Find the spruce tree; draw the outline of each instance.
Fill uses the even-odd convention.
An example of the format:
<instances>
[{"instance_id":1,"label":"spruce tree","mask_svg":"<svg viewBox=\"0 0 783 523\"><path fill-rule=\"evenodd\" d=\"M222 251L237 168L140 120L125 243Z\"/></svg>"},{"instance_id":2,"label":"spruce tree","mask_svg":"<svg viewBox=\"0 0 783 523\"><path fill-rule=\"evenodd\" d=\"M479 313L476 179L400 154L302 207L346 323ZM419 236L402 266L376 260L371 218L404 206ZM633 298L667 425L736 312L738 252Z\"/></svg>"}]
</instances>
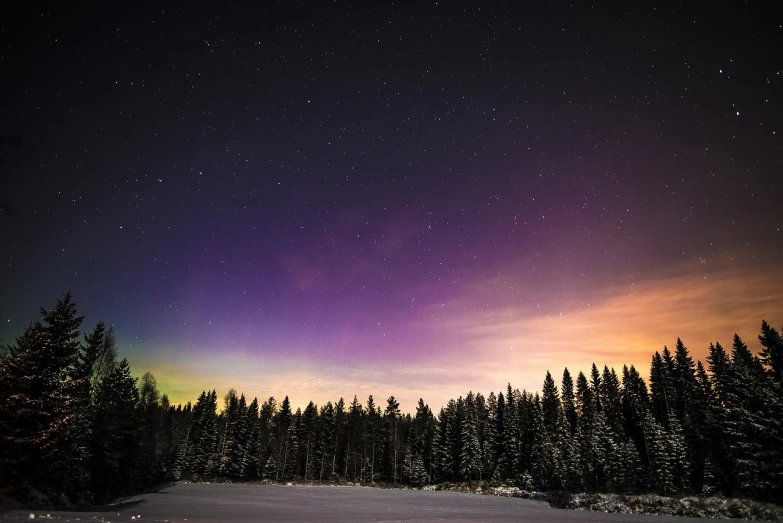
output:
<instances>
[{"instance_id":1,"label":"spruce tree","mask_svg":"<svg viewBox=\"0 0 783 523\"><path fill-rule=\"evenodd\" d=\"M507 389L505 408L503 419L503 438L504 446L503 453L505 461L505 477L509 479L516 479L523 471L523 457L521 451L522 444L521 437L521 428L522 420L520 414L521 407L519 404L521 401L521 396L512 389L509 382Z\"/></svg>"},{"instance_id":2,"label":"spruce tree","mask_svg":"<svg viewBox=\"0 0 783 523\"><path fill-rule=\"evenodd\" d=\"M219 458L217 416L217 395L214 389L210 392L203 391L199 397L193 409L192 416L193 420L188 443L189 450L187 456L189 470L198 476L210 477L218 472Z\"/></svg>"},{"instance_id":3,"label":"spruce tree","mask_svg":"<svg viewBox=\"0 0 783 523\"><path fill-rule=\"evenodd\" d=\"M542 410L543 422L548 431L554 431L560 409L561 409L561 403L558 389L549 371L547 371L542 389Z\"/></svg>"},{"instance_id":4,"label":"spruce tree","mask_svg":"<svg viewBox=\"0 0 783 523\"><path fill-rule=\"evenodd\" d=\"M93 437L91 443L93 491L99 501L108 501L124 493L130 492L140 446L140 429L138 405L139 401L139 392L136 386L136 379L132 376L127 360L122 360L117 368L108 375L100 385L96 395L95 407L92 412Z\"/></svg>"},{"instance_id":5,"label":"spruce tree","mask_svg":"<svg viewBox=\"0 0 783 523\"><path fill-rule=\"evenodd\" d=\"M656 351L652 358L650 374L651 411L657 422L664 425L667 423L669 410L674 407L675 399L671 385L671 378L667 367L660 353ZM668 352L668 350L665 346L663 351Z\"/></svg>"},{"instance_id":6,"label":"spruce tree","mask_svg":"<svg viewBox=\"0 0 783 523\"><path fill-rule=\"evenodd\" d=\"M762 346L761 356L761 360L764 365L769 371L775 381L780 382L783 380L783 340L777 331L773 328L763 319L761 327L761 334L757 337Z\"/></svg>"},{"instance_id":7,"label":"spruce tree","mask_svg":"<svg viewBox=\"0 0 783 523\"><path fill-rule=\"evenodd\" d=\"M320 444L317 455L318 462L318 477L319 481L323 481L324 477L331 479L333 466L332 465L336 450L336 443L337 425L334 407L331 402L327 402L321 409L319 416L320 423L319 436L318 440Z\"/></svg>"},{"instance_id":8,"label":"spruce tree","mask_svg":"<svg viewBox=\"0 0 783 523\"><path fill-rule=\"evenodd\" d=\"M347 434L346 465L345 476L350 477L353 482L362 480L364 440L363 436L364 412L362 405L355 395L349 407L346 430Z\"/></svg>"},{"instance_id":9,"label":"spruce tree","mask_svg":"<svg viewBox=\"0 0 783 523\"><path fill-rule=\"evenodd\" d=\"M160 397L155 377L147 371L138 382L139 395L138 410L140 448L136 464L136 479L137 487L142 489L151 487L163 479L160 474L162 455L160 445L160 436L159 432L162 415L159 403Z\"/></svg>"},{"instance_id":10,"label":"spruce tree","mask_svg":"<svg viewBox=\"0 0 783 523\"><path fill-rule=\"evenodd\" d=\"M258 426L259 435L258 452L258 474L268 479L274 479L276 471L276 455L273 448L275 428L273 420L277 410L277 403L275 397L269 397L260 407Z\"/></svg>"},{"instance_id":11,"label":"spruce tree","mask_svg":"<svg viewBox=\"0 0 783 523\"><path fill-rule=\"evenodd\" d=\"M411 431L413 435L413 443L412 450L415 460L417 457L421 460L426 476L426 483L432 483L432 470L434 465L436 421L431 410L420 397L417 407L416 415L413 421L413 427Z\"/></svg>"},{"instance_id":12,"label":"spruce tree","mask_svg":"<svg viewBox=\"0 0 783 523\"><path fill-rule=\"evenodd\" d=\"M571 428L566 416L566 408L559 410L554 434L553 443L555 447L557 459L556 468L556 476L559 487L569 491L577 491L582 489L581 479L581 475L579 471L580 461L578 443Z\"/></svg>"},{"instance_id":13,"label":"spruce tree","mask_svg":"<svg viewBox=\"0 0 783 523\"><path fill-rule=\"evenodd\" d=\"M77 315L76 305L69 290L50 310L41 309L41 320L28 327L14 346L9 347L0 364L4 397L0 402L0 426L3 430L4 440L3 450L4 474L13 484L29 483L38 487L50 486L74 496L83 491L88 480L88 461L87 446L90 426L85 416L89 405L89 368L92 363L91 356L79 342L80 332L83 317Z\"/></svg>"},{"instance_id":14,"label":"spruce tree","mask_svg":"<svg viewBox=\"0 0 783 523\"><path fill-rule=\"evenodd\" d=\"M633 365L629 368L624 367L622 389L623 433L630 437L634 444L643 466L647 466L647 458L648 452L646 436L643 423L645 413L649 410L649 397L646 384Z\"/></svg>"},{"instance_id":15,"label":"spruce tree","mask_svg":"<svg viewBox=\"0 0 783 523\"><path fill-rule=\"evenodd\" d=\"M378 438L380 430L379 423L380 415L375 405L373 396L369 395L366 406L366 416L363 433L365 441L363 443L365 450L366 461L369 460L367 471L369 474L369 481L372 485L376 479L376 473L380 469L376 467L377 461L376 456L379 455L378 448Z\"/></svg>"},{"instance_id":16,"label":"spruce tree","mask_svg":"<svg viewBox=\"0 0 783 523\"><path fill-rule=\"evenodd\" d=\"M648 484L650 488L659 492L660 494L667 495L674 493L676 488L674 481L674 467L673 458L670 452L670 443L665 428L655 420L651 413L647 413L644 422L645 432L647 435L649 447L649 464L648 469L649 475Z\"/></svg>"},{"instance_id":17,"label":"spruce tree","mask_svg":"<svg viewBox=\"0 0 783 523\"><path fill-rule=\"evenodd\" d=\"M563 374L561 384L561 392L563 409L568 426L572 434L576 433L578 415L577 414L574 391L574 382L567 368L565 368Z\"/></svg>"},{"instance_id":18,"label":"spruce tree","mask_svg":"<svg viewBox=\"0 0 783 523\"><path fill-rule=\"evenodd\" d=\"M478 416L475 400L473 393L469 392L464 401L463 419L460 428L460 441L459 472L470 482L478 475L481 469L481 449L479 441Z\"/></svg>"},{"instance_id":19,"label":"spruce tree","mask_svg":"<svg viewBox=\"0 0 783 523\"><path fill-rule=\"evenodd\" d=\"M400 413L399 404L393 395L387 399L387 405L384 414L385 431L387 436L386 444L387 454L384 468L387 472L387 478L392 480L396 486L397 481L398 461L399 448L398 447L398 428Z\"/></svg>"},{"instance_id":20,"label":"spruce tree","mask_svg":"<svg viewBox=\"0 0 783 523\"><path fill-rule=\"evenodd\" d=\"M735 334L732 349L731 364L723 375L723 405L716 413L726 457L734 487L756 499L773 500L778 496L783 488L783 414L783 408L778 391L766 374L759 359L751 353L742 340Z\"/></svg>"},{"instance_id":21,"label":"spruce tree","mask_svg":"<svg viewBox=\"0 0 783 523\"><path fill-rule=\"evenodd\" d=\"M242 453L240 474L242 479L247 480L252 480L258 478L260 474L259 467L261 448L259 413L259 406L257 398L254 397L247 409L245 413L245 419L243 420L244 428L243 432L245 436L241 451Z\"/></svg>"},{"instance_id":22,"label":"spruce tree","mask_svg":"<svg viewBox=\"0 0 783 523\"><path fill-rule=\"evenodd\" d=\"M604 407L604 411L607 422L614 434L621 434L623 428L622 403L620 382L614 368L610 369L605 365L603 369L601 383L601 402Z\"/></svg>"},{"instance_id":23,"label":"spruce tree","mask_svg":"<svg viewBox=\"0 0 783 523\"><path fill-rule=\"evenodd\" d=\"M490 391L486 401L485 415L481 421L482 465L482 473L489 478L493 478L497 465L497 456L496 451L498 447L498 434L497 430L498 426L498 400L494 393Z\"/></svg>"},{"instance_id":24,"label":"spruce tree","mask_svg":"<svg viewBox=\"0 0 783 523\"><path fill-rule=\"evenodd\" d=\"M509 476L509 468L508 457L506 453L506 441L507 437L505 418L507 411L505 398L502 392L499 392L497 401L496 434L496 443L495 447L496 463L495 471L493 475L493 480L501 481L506 480Z\"/></svg>"},{"instance_id":25,"label":"spruce tree","mask_svg":"<svg viewBox=\"0 0 783 523\"><path fill-rule=\"evenodd\" d=\"M296 467L295 476L298 472L305 480L313 479L315 475L316 467L314 452L317 433L317 418L318 410L316 405L311 400L306 407L300 418L299 429L297 434L302 455Z\"/></svg>"},{"instance_id":26,"label":"spruce tree","mask_svg":"<svg viewBox=\"0 0 783 523\"><path fill-rule=\"evenodd\" d=\"M267 464L267 477L274 477L275 480L284 480L285 465L288 458L288 451L291 444L291 426L293 418L289 399L286 395L280 405L280 409L274 414L272 423L274 428L273 445Z\"/></svg>"},{"instance_id":27,"label":"spruce tree","mask_svg":"<svg viewBox=\"0 0 783 523\"><path fill-rule=\"evenodd\" d=\"M347 429L348 415L344 399L341 397L334 406L335 414L335 435L334 452L331 467L331 475L336 478L340 476L341 472L346 470L348 451L346 445L348 441L347 434ZM347 478L347 473L343 473L343 478Z\"/></svg>"},{"instance_id":28,"label":"spruce tree","mask_svg":"<svg viewBox=\"0 0 783 523\"><path fill-rule=\"evenodd\" d=\"M533 412L533 424L531 428L533 438L532 443L532 461L530 473L534 483L539 488L545 490L553 489L558 487L557 464L556 450L550 437L549 431L544 421L543 411L540 400L534 403Z\"/></svg>"},{"instance_id":29,"label":"spruce tree","mask_svg":"<svg viewBox=\"0 0 783 523\"><path fill-rule=\"evenodd\" d=\"M591 373L590 388L594 404L595 413L602 412L603 406L601 401L601 397L602 381L597 367L595 363L593 363L591 369Z\"/></svg>"},{"instance_id":30,"label":"spruce tree","mask_svg":"<svg viewBox=\"0 0 783 523\"><path fill-rule=\"evenodd\" d=\"M436 451L437 469L439 477L445 481L454 481L456 478L456 470L458 467L458 460L455 460L454 443L457 438L455 436L456 402L452 399L448 403L446 407L440 410L436 427Z\"/></svg>"}]
</instances>

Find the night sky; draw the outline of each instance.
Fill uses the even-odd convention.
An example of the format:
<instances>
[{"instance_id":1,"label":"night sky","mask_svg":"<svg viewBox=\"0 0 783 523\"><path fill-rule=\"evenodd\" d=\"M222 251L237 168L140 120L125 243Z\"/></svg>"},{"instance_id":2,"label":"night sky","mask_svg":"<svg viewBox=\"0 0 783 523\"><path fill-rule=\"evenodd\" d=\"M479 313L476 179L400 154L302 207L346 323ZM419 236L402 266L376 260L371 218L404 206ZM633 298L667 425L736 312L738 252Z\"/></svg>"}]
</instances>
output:
<instances>
[{"instance_id":1,"label":"night sky","mask_svg":"<svg viewBox=\"0 0 783 523\"><path fill-rule=\"evenodd\" d=\"M205 387L224 394L230 387L258 398L290 396L293 404L396 395L403 411L412 411L419 396L436 409L451 397L513 386L539 391L546 370L589 370L589 364L636 364L646 376L651 354L681 337L696 358L704 358L711 340L728 345L736 331L755 349L760 321L783 324L783 28L780 15L756 1L703 9L641 2L560 8L516 2L260 2L252 10L217 1L213 7L42 8L13 0L0 6L0 135L17 134L24 144L2 154L0 197L11 210L0 218L2 338L8 343L70 287L90 329L99 319L115 326L120 352L138 376L150 370L173 402L194 400Z\"/></svg>"}]
</instances>

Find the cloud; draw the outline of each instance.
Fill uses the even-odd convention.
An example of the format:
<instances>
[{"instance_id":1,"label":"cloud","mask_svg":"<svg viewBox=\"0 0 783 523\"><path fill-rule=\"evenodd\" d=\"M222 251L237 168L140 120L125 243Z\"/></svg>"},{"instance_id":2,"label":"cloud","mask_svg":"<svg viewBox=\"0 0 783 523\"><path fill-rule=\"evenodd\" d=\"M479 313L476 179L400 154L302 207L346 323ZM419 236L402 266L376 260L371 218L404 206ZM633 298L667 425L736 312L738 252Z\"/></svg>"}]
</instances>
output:
<instances>
[{"instance_id":1,"label":"cloud","mask_svg":"<svg viewBox=\"0 0 783 523\"><path fill-rule=\"evenodd\" d=\"M552 295L522 269L478 277L451 297L438 299L436 304L418 309L395 326L397 352L390 346L373 357L350 351L338 354L327 349L319 356L236 353L224 352L183 360L172 366L163 361L146 361L147 368L157 376L161 390L169 393L172 402L194 400L204 388L217 388L220 396L232 387L252 398L283 397L288 394L294 406L304 407L310 399L319 405L342 397L349 403L355 393L363 404L371 393L382 407L388 396L395 395L404 411L413 412L420 396L436 411L450 399L472 392L502 391L507 384L531 391L539 390L547 369L558 379L566 365L574 376L580 371L588 371L592 363L613 367L619 372L624 364L633 364L646 376L652 353L682 338L695 359L704 359L710 342L719 341L728 345L735 331L754 349L758 349L755 339L762 317L775 325L783 321L783 270L775 268L751 267L730 259L705 264L698 262L655 273L645 279L619 284L594 281L572 286L569 294L561 284Z\"/></svg>"},{"instance_id":2,"label":"cloud","mask_svg":"<svg viewBox=\"0 0 783 523\"><path fill-rule=\"evenodd\" d=\"M592 363L616 367L619 372L623 364L633 364L646 373L652 353L667 344L671 347L680 336L694 357L704 359L711 341L729 343L735 331L752 346L762 318L775 322L783 319L783 276L780 269L754 270L733 262L717 262L708 268L700 263L683 266L638 282L612 288L575 289L571 299L539 297L540 305L532 309L530 304L512 304L478 311L474 304L492 302L493 296L483 296L498 286L498 282L476 282L464 297L432 310L422 321L431 321L435 316L454 341L465 346L462 364L474 366L480 382L503 376L528 388L538 389L547 369L558 374L567 365L574 375L576 370L587 370ZM514 281L505 281L505 288L519 284ZM535 308L546 312L535 313Z\"/></svg>"}]
</instances>

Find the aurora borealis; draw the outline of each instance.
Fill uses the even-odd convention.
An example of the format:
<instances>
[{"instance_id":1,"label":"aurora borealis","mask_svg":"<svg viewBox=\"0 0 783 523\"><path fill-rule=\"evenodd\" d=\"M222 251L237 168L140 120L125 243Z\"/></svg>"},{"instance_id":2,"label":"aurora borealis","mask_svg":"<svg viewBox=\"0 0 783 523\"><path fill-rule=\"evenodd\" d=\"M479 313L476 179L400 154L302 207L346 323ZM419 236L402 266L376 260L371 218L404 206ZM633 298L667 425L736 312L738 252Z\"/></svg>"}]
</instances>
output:
<instances>
[{"instance_id":1,"label":"aurora borealis","mask_svg":"<svg viewBox=\"0 0 783 523\"><path fill-rule=\"evenodd\" d=\"M2 337L10 342L39 311L71 288L89 326L102 319L116 329L119 348L137 375L150 370L173 402L193 401L202 389L236 389L251 397L290 396L292 404L395 395L407 413L421 396L433 407L470 390L539 389L545 372L634 364L646 375L651 354L681 337L695 358L703 358L711 341L728 342L735 331L754 349L760 320L783 324L783 260L781 166L783 40L780 27L761 5L691 9L676 6L532 7L503 2L406 4L266 2L254 10L232 6L42 11L34 6L3 6L0 27L3 108L0 135L17 134L24 144L2 154L0 198L10 209L0 219Z\"/></svg>"}]
</instances>

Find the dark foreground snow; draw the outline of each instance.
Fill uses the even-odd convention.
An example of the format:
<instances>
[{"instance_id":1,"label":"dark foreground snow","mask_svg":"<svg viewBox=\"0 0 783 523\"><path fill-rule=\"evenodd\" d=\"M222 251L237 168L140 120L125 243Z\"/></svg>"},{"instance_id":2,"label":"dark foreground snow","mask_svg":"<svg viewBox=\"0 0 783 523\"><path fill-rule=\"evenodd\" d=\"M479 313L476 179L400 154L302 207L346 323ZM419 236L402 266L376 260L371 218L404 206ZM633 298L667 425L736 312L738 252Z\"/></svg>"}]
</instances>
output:
<instances>
[{"instance_id":1,"label":"dark foreground snow","mask_svg":"<svg viewBox=\"0 0 783 523\"><path fill-rule=\"evenodd\" d=\"M553 509L543 502L524 499L445 492L354 487L324 487L239 484L178 484L157 492L130 497L108 506L89 512L40 511L16 510L0 514L0 523L29 521L32 513L37 521L164 522L176 523L221 522L243 523L258 522L320 522L324 523L383 522L497 522L593 522L597 521L658 523L696 521L700 520L673 516L647 516Z\"/></svg>"}]
</instances>

